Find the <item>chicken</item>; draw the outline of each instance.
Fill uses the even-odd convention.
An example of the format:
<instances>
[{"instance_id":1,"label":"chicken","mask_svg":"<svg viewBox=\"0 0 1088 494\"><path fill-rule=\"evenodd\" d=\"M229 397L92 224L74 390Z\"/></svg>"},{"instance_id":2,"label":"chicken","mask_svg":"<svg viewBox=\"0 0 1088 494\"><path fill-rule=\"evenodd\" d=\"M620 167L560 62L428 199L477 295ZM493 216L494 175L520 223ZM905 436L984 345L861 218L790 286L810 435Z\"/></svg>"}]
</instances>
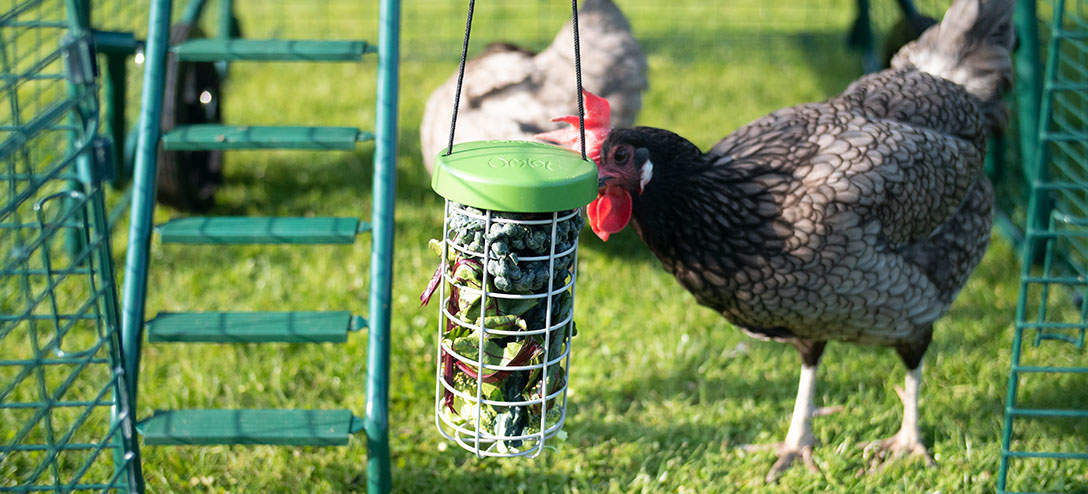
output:
<instances>
[{"instance_id":1,"label":"chicken","mask_svg":"<svg viewBox=\"0 0 1088 494\"><path fill-rule=\"evenodd\" d=\"M918 401L922 358L931 340L934 322L947 310L988 247L994 192L982 172L986 134L1005 120L999 96L1011 85L1012 0L956 0L940 23L898 52L890 69L859 78L841 94L826 101L782 109L740 128L704 153L686 139L666 130L645 127L607 129L607 124L590 126L588 135L604 141L597 148L600 196L587 208L591 227L604 240L630 223L647 246L699 303L716 311L751 336L793 344L802 356L801 378L789 430L767 479L772 482L799 457L813 469L811 425L817 366L827 341L892 347L908 369L901 398L905 409L900 430L891 439L870 443L878 462L910 453L933 462L918 428ZM578 142L577 130L565 128L542 137L575 148ZM592 98L589 108L600 114L602 102Z\"/></svg>"},{"instance_id":2,"label":"chicken","mask_svg":"<svg viewBox=\"0 0 1088 494\"><path fill-rule=\"evenodd\" d=\"M494 139L531 140L534 134L557 128L551 119L555 115L578 112L572 24L568 21L549 47L537 54L509 44L491 44L482 55L467 62L456 128L455 142ZM579 11L579 36L584 88L606 98L612 104L612 121L625 126L632 125L641 106L642 93L647 87L647 63L624 15L611 0L585 0ZM456 71L443 85L433 92L427 102L420 130L422 155L426 169L432 172L435 155L448 146L450 123L457 78Z\"/></svg>"}]
</instances>

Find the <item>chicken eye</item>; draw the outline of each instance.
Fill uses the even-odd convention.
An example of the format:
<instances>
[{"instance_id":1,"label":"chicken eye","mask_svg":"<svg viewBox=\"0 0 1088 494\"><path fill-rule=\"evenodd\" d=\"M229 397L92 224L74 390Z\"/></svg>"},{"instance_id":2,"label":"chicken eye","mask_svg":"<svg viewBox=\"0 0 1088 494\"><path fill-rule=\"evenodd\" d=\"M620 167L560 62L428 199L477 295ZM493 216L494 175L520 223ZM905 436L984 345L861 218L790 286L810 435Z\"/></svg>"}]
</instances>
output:
<instances>
[{"instance_id":1,"label":"chicken eye","mask_svg":"<svg viewBox=\"0 0 1088 494\"><path fill-rule=\"evenodd\" d=\"M626 147L619 147L614 153L613 157L615 162L620 163L620 164L624 163L628 160L629 156L628 151Z\"/></svg>"}]
</instances>

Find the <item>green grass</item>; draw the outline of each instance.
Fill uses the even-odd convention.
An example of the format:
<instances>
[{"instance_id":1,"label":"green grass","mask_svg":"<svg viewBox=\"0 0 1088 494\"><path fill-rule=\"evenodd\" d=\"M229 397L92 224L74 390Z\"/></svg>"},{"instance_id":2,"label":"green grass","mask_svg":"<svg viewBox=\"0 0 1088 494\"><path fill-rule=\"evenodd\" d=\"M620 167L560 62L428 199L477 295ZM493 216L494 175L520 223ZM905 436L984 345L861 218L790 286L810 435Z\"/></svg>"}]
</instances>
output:
<instances>
[{"instance_id":1,"label":"green grass","mask_svg":"<svg viewBox=\"0 0 1088 494\"><path fill-rule=\"evenodd\" d=\"M880 473L864 473L867 463L856 443L890 436L898 426L901 407L891 387L902 382L903 367L890 349L830 344L820 372L817 404L844 406L843 412L815 420L819 474L795 467L774 487L761 482L774 457L769 453L743 453L737 445L782 440L792 408L799 361L791 347L750 340L679 287L629 230L605 245L589 234L583 238L576 316L581 332L574 342L567 441L536 460L479 460L440 438L433 423L435 308L418 309L418 296L436 265L425 241L441 232L441 201L431 192L419 158L418 125L426 96L455 68L461 7L457 2L408 2L405 8L397 204L390 415L395 490L405 492L992 492L995 488L1018 271L1011 247L998 239L949 314L939 322L926 363L921 409L924 436L940 465L928 470L917 462L896 462ZM843 48L844 29L852 15L851 1L818 2L812 7L767 6L754 0L733 8L704 6L704 2L624 2L649 55L651 85L639 123L673 129L705 147L754 117L784 106L821 99L840 90L860 73L858 58ZM153 409L188 407L349 407L361 415L365 409L365 333L342 345L144 345L138 415L147 417ZM365 314L370 240L355 245L324 247L200 247L152 245L148 316L160 310L348 309ZM150 492L340 492L365 490L365 440L359 436L346 448L223 447L144 447L144 469ZM227 156L227 178L216 214L369 216L371 146L362 144L356 152L234 152ZM367 128L373 120L373 65L236 64L227 88L225 115L230 123L358 125ZM252 0L238 4L248 34L337 38L371 34L374 7L321 1L308 15L305 2L287 2L284 12ZM512 6L478 5L476 40L511 39L542 46L567 13L561 8L531 4L521 16ZM1088 488L1084 463L1040 463L1018 471L1028 485L1079 493ZM1040 425L1017 436L1038 447L1086 449L1085 427ZM160 207L155 218L161 222L177 213Z\"/></svg>"}]
</instances>

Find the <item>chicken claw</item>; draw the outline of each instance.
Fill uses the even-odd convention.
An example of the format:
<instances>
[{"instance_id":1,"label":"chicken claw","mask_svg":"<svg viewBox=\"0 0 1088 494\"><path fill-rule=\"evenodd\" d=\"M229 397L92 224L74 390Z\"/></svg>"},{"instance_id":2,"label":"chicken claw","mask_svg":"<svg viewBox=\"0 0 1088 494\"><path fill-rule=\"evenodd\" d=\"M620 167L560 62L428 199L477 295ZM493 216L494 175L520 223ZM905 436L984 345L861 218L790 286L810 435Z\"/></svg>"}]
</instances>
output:
<instances>
[{"instance_id":1,"label":"chicken claw","mask_svg":"<svg viewBox=\"0 0 1088 494\"><path fill-rule=\"evenodd\" d=\"M795 448L787 448L783 447L778 450L778 458L765 477L765 483L770 484L776 483L783 473L800 457L809 471L819 474L820 470L814 461L813 452L813 445L803 445Z\"/></svg>"},{"instance_id":2,"label":"chicken claw","mask_svg":"<svg viewBox=\"0 0 1088 494\"><path fill-rule=\"evenodd\" d=\"M921 456L924 460L927 467L936 467L936 461L925 445L921 442L920 437L916 434L901 430L900 432L889 438L864 444L863 452L867 456L872 455L869 460L869 472L882 471L891 461L907 457Z\"/></svg>"}]
</instances>

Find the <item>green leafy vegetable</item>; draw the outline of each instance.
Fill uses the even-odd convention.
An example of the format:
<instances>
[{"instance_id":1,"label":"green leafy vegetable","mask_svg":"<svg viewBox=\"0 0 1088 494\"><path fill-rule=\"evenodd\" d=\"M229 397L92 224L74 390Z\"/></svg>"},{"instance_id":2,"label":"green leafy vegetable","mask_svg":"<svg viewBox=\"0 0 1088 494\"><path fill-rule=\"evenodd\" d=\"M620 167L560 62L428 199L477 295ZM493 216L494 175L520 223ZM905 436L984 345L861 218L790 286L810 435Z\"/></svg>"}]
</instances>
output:
<instances>
[{"instance_id":1,"label":"green leafy vegetable","mask_svg":"<svg viewBox=\"0 0 1088 494\"><path fill-rule=\"evenodd\" d=\"M523 439L505 439L540 433L541 423L541 398L564 389L567 374L559 361L574 330L573 322L553 327L571 317L574 299L568 289L547 297L549 288L553 291L570 283L574 261L574 246L584 222L578 214L557 223L533 224L515 223L502 220L551 220L551 214L521 214L492 212L490 229L484 219L485 211L455 205L447 223L450 246L439 240L430 240L429 247L438 256L447 256L421 297L424 306L443 281L442 264L452 282L447 284L446 310L461 322L448 318L442 337L442 379L458 392L446 392L440 414L446 422L471 431L475 430L479 419L480 433L498 437L497 448L503 452L515 452L524 445ZM545 428L555 426L561 416L561 396L547 400ZM554 328L546 333L519 335L515 333L543 330L548 323ZM503 298L502 294L530 296L525 298ZM534 367L526 370L506 370L502 368ZM499 403L477 402L478 391L481 399ZM497 330L516 334L492 334ZM482 332L474 326L482 326L489 331ZM559 213L560 217L570 215L570 211ZM483 296L485 284L489 297ZM551 361L546 370L541 367Z\"/></svg>"}]
</instances>

